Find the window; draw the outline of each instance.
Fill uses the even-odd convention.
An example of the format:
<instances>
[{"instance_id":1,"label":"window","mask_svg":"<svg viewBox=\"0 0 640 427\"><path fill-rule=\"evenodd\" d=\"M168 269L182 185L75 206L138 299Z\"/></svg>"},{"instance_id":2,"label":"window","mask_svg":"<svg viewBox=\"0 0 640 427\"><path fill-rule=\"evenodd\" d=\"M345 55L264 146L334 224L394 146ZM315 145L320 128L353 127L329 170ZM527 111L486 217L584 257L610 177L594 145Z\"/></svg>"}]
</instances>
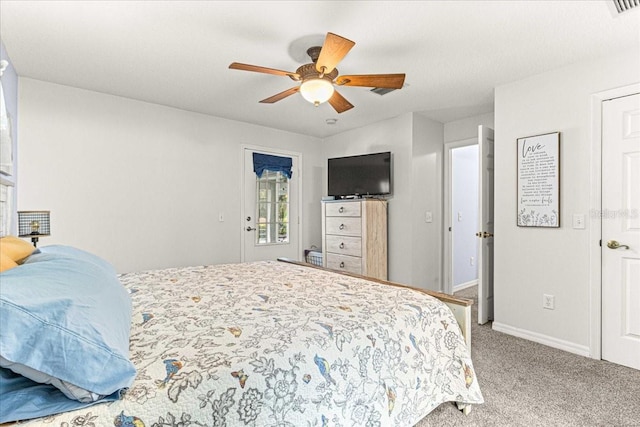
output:
<instances>
[{"instance_id":1,"label":"window","mask_svg":"<svg viewBox=\"0 0 640 427\"><path fill-rule=\"evenodd\" d=\"M12 206L12 183L5 182L4 180L0 179L0 237L5 236L11 234Z\"/></svg>"},{"instance_id":2,"label":"window","mask_svg":"<svg viewBox=\"0 0 640 427\"><path fill-rule=\"evenodd\" d=\"M262 245L289 243L289 179L280 171L276 172L265 170L260 178L256 177L257 193L257 222L256 245Z\"/></svg>"}]
</instances>

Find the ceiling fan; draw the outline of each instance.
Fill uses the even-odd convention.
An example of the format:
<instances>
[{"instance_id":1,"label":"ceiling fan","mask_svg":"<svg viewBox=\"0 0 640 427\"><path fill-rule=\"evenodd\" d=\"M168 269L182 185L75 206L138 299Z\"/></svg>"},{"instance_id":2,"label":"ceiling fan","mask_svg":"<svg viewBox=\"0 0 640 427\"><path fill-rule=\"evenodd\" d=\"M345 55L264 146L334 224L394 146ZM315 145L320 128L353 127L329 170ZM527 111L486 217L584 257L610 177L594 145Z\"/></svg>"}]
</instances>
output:
<instances>
[{"instance_id":1,"label":"ceiling fan","mask_svg":"<svg viewBox=\"0 0 640 427\"><path fill-rule=\"evenodd\" d=\"M355 44L355 42L329 32L326 36L322 47L315 46L308 49L307 54L311 57L312 63L302 65L295 72L291 72L258 66L234 62L228 68L233 69L250 71L289 77L295 81L302 82L298 85L260 101L262 103L275 103L299 91L305 99L316 106L327 101L339 113L349 110L354 106L335 90L334 85L341 86L355 86L394 89L401 89L404 83L405 74L338 75L338 71L335 67L346 55Z\"/></svg>"}]
</instances>

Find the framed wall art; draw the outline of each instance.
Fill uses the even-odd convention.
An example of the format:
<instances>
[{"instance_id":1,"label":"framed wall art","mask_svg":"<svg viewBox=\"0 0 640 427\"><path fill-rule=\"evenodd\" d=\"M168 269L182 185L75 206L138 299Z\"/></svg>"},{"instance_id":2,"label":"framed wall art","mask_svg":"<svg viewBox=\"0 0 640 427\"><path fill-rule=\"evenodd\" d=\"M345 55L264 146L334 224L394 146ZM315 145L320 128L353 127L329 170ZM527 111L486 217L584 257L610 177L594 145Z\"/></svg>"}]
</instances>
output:
<instances>
[{"instance_id":1,"label":"framed wall art","mask_svg":"<svg viewBox=\"0 0 640 427\"><path fill-rule=\"evenodd\" d=\"M545 227L556 228L560 227L560 132L525 137L517 139L517 225L523 227Z\"/></svg>"}]
</instances>

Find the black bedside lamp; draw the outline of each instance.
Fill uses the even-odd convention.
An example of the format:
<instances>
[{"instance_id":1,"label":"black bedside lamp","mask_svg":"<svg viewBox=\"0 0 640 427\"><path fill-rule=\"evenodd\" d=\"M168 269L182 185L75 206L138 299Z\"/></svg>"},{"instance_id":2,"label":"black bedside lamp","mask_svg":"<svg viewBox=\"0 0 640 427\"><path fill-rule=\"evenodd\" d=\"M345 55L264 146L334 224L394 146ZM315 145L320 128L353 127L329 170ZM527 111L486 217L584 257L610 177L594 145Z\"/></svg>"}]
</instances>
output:
<instances>
[{"instance_id":1,"label":"black bedside lamp","mask_svg":"<svg viewBox=\"0 0 640 427\"><path fill-rule=\"evenodd\" d=\"M46 236L50 236L50 211L18 211L18 233L19 237L30 237L34 247L37 247L37 243L40 237Z\"/></svg>"}]
</instances>

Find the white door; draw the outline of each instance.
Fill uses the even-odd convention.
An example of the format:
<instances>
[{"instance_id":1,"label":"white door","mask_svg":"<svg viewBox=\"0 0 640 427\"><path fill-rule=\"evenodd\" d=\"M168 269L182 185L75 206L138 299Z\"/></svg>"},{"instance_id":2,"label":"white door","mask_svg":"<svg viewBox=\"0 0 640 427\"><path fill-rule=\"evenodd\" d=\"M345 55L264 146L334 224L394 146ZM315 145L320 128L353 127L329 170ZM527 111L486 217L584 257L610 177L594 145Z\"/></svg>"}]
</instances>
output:
<instances>
[{"instance_id":1,"label":"white door","mask_svg":"<svg viewBox=\"0 0 640 427\"><path fill-rule=\"evenodd\" d=\"M603 102L602 171L602 358L618 364L640 369L640 94L637 94Z\"/></svg>"},{"instance_id":2,"label":"white door","mask_svg":"<svg viewBox=\"0 0 640 427\"><path fill-rule=\"evenodd\" d=\"M483 126L479 126L478 134L479 160L479 188L478 231L477 236L481 239L478 257L478 324L484 324L493 318L494 309L493 292L493 261L494 241L493 237L494 225L494 130Z\"/></svg>"},{"instance_id":3,"label":"white door","mask_svg":"<svg viewBox=\"0 0 640 427\"><path fill-rule=\"evenodd\" d=\"M242 261L246 262L262 260L274 260L280 257L284 257L301 260L299 213L300 189L299 156L295 155L268 152L244 148L244 185L242 226L243 246ZM259 179L254 171L253 160L253 152L283 157L290 157L292 161L292 175L290 179L280 172L265 170Z\"/></svg>"}]
</instances>

